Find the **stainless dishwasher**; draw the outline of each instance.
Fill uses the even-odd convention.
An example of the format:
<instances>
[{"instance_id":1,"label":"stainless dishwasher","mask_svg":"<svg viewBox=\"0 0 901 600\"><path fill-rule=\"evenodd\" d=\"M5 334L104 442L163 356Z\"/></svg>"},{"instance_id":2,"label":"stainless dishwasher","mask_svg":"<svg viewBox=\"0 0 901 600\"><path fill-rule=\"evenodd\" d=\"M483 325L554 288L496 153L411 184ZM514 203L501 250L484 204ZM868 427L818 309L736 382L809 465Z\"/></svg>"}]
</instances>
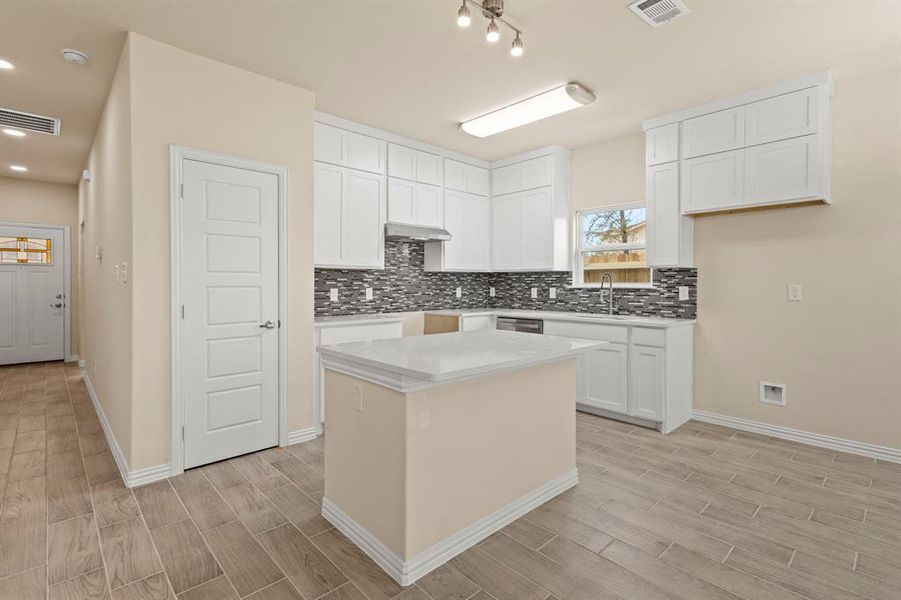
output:
<instances>
[{"instance_id":1,"label":"stainless dishwasher","mask_svg":"<svg viewBox=\"0 0 901 600\"><path fill-rule=\"evenodd\" d=\"M539 334L543 334L543 320L537 319L518 318L506 317L497 317L496 322L496 330L514 331Z\"/></svg>"}]
</instances>

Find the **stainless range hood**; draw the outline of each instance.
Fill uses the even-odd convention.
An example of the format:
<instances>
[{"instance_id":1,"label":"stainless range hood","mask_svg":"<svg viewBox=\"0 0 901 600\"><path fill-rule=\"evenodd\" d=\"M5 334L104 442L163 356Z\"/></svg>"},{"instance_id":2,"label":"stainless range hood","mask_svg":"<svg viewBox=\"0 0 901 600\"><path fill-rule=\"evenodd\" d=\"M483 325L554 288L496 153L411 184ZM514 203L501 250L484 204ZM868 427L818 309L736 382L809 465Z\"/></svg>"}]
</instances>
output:
<instances>
[{"instance_id":1,"label":"stainless range hood","mask_svg":"<svg viewBox=\"0 0 901 600\"><path fill-rule=\"evenodd\" d=\"M423 226L399 223L392 223L390 222L385 224L385 239L389 241L428 242L434 242L447 241L451 240L451 234L445 229L437 227Z\"/></svg>"}]
</instances>

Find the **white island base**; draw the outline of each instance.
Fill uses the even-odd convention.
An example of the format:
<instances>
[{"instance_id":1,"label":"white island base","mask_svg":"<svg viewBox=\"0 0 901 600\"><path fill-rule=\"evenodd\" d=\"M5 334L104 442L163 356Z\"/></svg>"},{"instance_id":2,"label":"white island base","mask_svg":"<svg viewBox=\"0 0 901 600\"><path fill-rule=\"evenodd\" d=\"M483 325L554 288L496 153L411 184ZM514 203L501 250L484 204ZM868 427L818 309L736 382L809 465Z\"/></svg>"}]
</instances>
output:
<instances>
[{"instance_id":1,"label":"white island base","mask_svg":"<svg viewBox=\"0 0 901 600\"><path fill-rule=\"evenodd\" d=\"M404 391L392 388L326 361L325 392L328 420L325 441L325 494L322 515L403 586L410 584L534 508L577 484L575 441L576 357L571 355L532 365Z\"/></svg>"}]
</instances>

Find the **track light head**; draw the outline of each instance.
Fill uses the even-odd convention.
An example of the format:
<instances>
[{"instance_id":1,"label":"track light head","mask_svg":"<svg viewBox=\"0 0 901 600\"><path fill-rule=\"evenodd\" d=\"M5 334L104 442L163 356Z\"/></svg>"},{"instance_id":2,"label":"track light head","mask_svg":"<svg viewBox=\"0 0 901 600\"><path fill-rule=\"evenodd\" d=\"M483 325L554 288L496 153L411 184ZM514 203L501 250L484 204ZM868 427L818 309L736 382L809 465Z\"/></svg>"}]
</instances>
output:
<instances>
[{"instance_id":1,"label":"track light head","mask_svg":"<svg viewBox=\"0 0 901 600\"><path fill-rule=\"evenodd\" d=\"M492 18L487 30L486 36L486 40L491 43L494 43L498 41L500 37L499 29L496 23L494 18Z\"/></svg>"},{"instance_id":2,"label":"track light head","mask_svg":"<svg viewBox=\"0 0 901 600\"><path fill-rule=\"evenodd\" d=\"M471 18L470 11L466 3L466 0L463 0L462 4L458 11L457 22L458 26L463 27L469 27L471 23Z\"/></svg>"},{"instance_id":3,"label":"track light head","mask_svg":"<svg viewBox=\"0 0 901 600\"><path fill-rule=\"evenodd\" d=\"M512 44L510 52L512 56L517 57L521 56L524 50L523 43L521 37L518 32Z\"/></svg>"}]
</instances>

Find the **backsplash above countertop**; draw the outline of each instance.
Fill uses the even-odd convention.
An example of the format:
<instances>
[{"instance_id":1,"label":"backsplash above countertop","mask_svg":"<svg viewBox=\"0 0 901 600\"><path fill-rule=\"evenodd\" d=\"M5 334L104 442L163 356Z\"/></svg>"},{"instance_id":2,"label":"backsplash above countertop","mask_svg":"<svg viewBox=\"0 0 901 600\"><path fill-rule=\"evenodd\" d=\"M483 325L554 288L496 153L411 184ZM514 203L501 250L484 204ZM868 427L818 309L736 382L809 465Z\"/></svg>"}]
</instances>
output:
<instances>
[{"instance_id":1,"label":"backsplash above countertop","mask_svg":"<svg viewBox=\"0 0 901 600\"><path fill-rule=\"evenodd\" d=\"M424 247L422 243L385 242L385 270L316 269L314 295L315 315L320 316L469 308L507 308L577 312L604 312L606 304L601 302L598 288L573 288L571 272L458 273L424 271ZM697 269L674 268L653 270L653 288L615 288L614 293L614 313L632 315L696 319ZM689 287L689 301L678 301L678 286ZM338 288L338 302L331 302L328 297L331 288ZM373 300L365 300L365 287L373 288ZM538 288L538 299L531 298L532 287ZM549 298L550 287L556 288L556 299ZM462 288L462 298L456 298L456 287ZM495 287L495 297L490 296L490 287Z\"/></svg>"}]
</instances>

